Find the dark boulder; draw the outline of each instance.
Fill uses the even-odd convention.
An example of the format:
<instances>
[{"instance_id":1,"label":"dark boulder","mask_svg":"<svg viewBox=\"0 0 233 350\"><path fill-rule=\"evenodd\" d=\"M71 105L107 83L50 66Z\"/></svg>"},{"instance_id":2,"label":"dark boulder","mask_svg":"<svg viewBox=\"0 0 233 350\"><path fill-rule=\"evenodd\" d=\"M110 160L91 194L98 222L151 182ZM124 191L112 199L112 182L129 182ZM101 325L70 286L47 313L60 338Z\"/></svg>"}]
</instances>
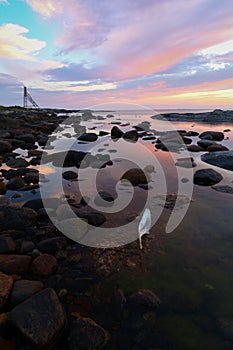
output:
<instances>
[{"instance_id":1,"label":"dark boulder","mask_svg":"<svg viewBox=\"0 0 233 350\"><path fill-rule=\"evenodd\" d=\"M10 322L15 328L19 330L23 337L27 339L35 348L48 348L56 339L65 324L65 313L56 293L53 289L48 288L34 295L14 308L9 314L8 318Z\"/></svg>"},{"instance_id":2,"label":"dark boulder","mask_svg":"<svg viewBox=\"0 0 233 350\"><path fill-rule=\"evenodd\" d=\"M203 186L208 186L213 185L221 181L223 178L221 174L212 169L201 169L197 171L196 171L194 175L194 184L197 184Z\"/></svg>"},{"instance_id":3,"label":"dark boulder","mask_svg":"<svg viewBox=\"0 0 233 350\"><path fill-rule=\"evenodd\" d=\"M211 131L206 131L202 133L199 136L201 139L206 138L207 140L208 136L210 140L221 141L224 139L224 134L223 132Z\"/></svg>"},{"instance_id":4,"label":"dark boulder","mask_svg":"<svg viewBox=\"0 0 233 350\"><path fill-rule=\"evenodd\" d=\"M122 137L124 133L122 132L124 131L120 130L120 128L116 126L114 126L111 130L111 138L114 139L118 139Z\"/></svg>"},{"instance_id":5,"label":"dark boulder","mask_svg":"<svg viewBox=\"0 0 233 350\"><path fill-rule=\"evenodd\" d=\"M0 226L2 230L9 230L20 229L18 230L24 229L29 226L33 226L37 221L37 214L34 210L27 208L22 208L10 206L3 206L1 207L0 208L0 214L2 213L2 219L0 215L0 225Z\"/></svg>"}]
</instances>

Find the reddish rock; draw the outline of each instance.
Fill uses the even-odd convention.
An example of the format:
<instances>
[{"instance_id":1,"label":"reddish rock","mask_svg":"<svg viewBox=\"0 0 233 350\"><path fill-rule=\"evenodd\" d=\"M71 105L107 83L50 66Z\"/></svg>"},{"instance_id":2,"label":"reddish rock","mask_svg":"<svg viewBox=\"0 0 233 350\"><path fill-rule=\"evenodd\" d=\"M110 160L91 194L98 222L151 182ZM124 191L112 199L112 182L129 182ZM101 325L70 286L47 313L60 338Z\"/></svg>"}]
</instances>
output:
<instances>
[{"instance_id":1,"label":"reddish rock","mask_svg":"<svg viewBox=\"0 0 233 350\"><path fill-rule=\"evenodd\" d=\"M226 147L222 145L216 144L214 145L210 145L212 146L207 147L207 151L210 152L224 151L228 151L229 149Z\"/></svg>"},{"instance_id":2,"label":"reddish rock","mask_svg":"<svg viewBox=\"0 0 233 350\"><path fill-rule=\"evenodd\" d=\"M28 271L32 258L26 255L17 255L11 254L13 255L0 255L0 269L3 273L20 275L25 273Z\"/></svg>"},{"instance_id":3,"label":"reddish rock","mask_svg":"<svg viewBox=\"0 0 233 350\"><path fill-rule=\"evenodd\" d=\"M30 342L36 348L47 348L53 344L65 324L65 313L56 293L53 289L48 288L38 293L17 306L9 313L8 319L13 326L21 332L22 336Z\"/></svg>"},{"instance_id":4,"label":"reddish rock","mask_svg":"<svg viewBox=\"0 0 233 350\"><path fill-rule=\"evenodd\" d=\"M197 145L189 145L187 148L188 151L193 152L198 152L203 151L205 150L201 147Z\"/></svg>"},{"instance_id":5,"label":"reddish rock","mask_svg":"<svg viewBox=\"0 0 233 350\"><path fill-rule=\"evenodd\" d=\"M12 276L10 276L6 275L1 272L0 273L0 309L2 308L7 300L12 288L13 283L13 279Z\"/></svg>"},{"instance_id":6,"label":"reddish rock","mask_svg":"<svg viewBox=\"0 0 233 350\"><path fill-rule=\"evenodd\" d=\"M47 277L53 273L57 266L57 260L54 256L47 254L43 254L39 256L33 261L33 262L31 266L31 272L35 275L43 277Z\"/></svg>"}]
</instances>

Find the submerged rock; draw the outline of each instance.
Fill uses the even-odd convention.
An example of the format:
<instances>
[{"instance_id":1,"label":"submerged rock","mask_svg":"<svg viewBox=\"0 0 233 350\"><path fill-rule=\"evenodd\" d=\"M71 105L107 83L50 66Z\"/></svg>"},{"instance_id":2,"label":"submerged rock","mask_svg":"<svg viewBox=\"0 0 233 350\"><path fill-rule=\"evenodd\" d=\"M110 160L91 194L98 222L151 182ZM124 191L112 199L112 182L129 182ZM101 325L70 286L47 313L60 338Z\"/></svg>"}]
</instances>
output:
<instances>
[{"instance_id":1,"label":"submerged rock","mask_svg":"<svg viewBox=\"0 0 233 350\"><path fill-rule=\"evenodd\" d=\"M222 185L224 186L213 186L212 188L217 191L219 192L233 194L233 187L226 185Z\"/></svg>"},{"instance_id":2,"label":"submerged rock","mask_svg":"<svg viewBox=\"0 0 233 350\"><path fill-rule=\"evenodd\" d=\"M18 177L10 179L6 185L7 189L14 190L20 189L21 188L25 186L25 184L24 180L20 177Z\"/></svg>"},{"instance_id":3,"label":"submerged rock","mask_svg":"<svg viewBox=\"0 0 233 350\"><path fill-rule=\"evenodd\" d=\"M192 144L194 145L189 145L187 148L188 151L193 152L200 152L205 150L201 147L197 145Z\"/></svg>"},{"instance_id":4,"label":"submerged rock","mask_svg":"<svg viewBox=\"0 0 233 350\"><path fill-rule=\"evenodd\" d=\"M108 332L92 320L93 319L81 317L76 320L72 324L68 339L69 345L70 350L78 349L83 350L96 350L103 349L106 344L110 338L110 336Z\"/></svg>"},{"instance_id":5,"label":"submerged rock","mask_svg":"<svg viewBox=\"0 0 233 350\"><path fill-rule=\"evenodd\" d=\"M0 311L6 302L10 294L13 284L13 277L11 276L6 275L1 272L0 273Z\"/></svg>"},{"instance_id":6,"label":"submerged rock","mask_svg":"<svg viewBox=\"0 0 233 350\"><path fill-rule=\"evenodd\" d=\"M26 255L15 255L11 254L13 255L0 255L0 268L3 273L10 274L15 274L20 275L25 273L28 271L32 258Z\"/></svg>"},{"instance_id":7,"label":"submerged rock","mask_svg":"<svg viewBox=\"0 0 233 350\"><path fill-rule=\"evenodd\" d=\"M42 290L44 286L42 282L38 281L24 280L19 280L14 283L14 284L11 296L11 303L14 305L16 305L24 301L33 295L37 293Z\"/></svg>"},{"instance_id":8,"label":"submerged rock","mask_svg":"<svg viewBox=\"0 0 233 350\"><path fill-rule=\"evenodd\" d=\"M47 277L53 273L57 266L57 260L54 256L47 254L43 254L39 256L32 262L31 269L32 274L43 277Z\"/></svg>"},{"instance_id":9,"label":"submerged rock","mask_svg":"<svg viewBox=\"0 0 233 350\"><path fill-rule=\"evenodd\" d=\"M11 324L19 330L24 338L26 338L31 344L37 348L47 348L54 342L65 324L65 313L56 293L53 289L48 288L29 298L29 299L15 307L9 314L8 318Z\"/></svg>"},{"instance_id":10,"label":"submerged rock","mask_svg":"<svg viewBox=\"0 0 233 350\"><path fill-rule=\"evenodd\" d=\"M221 181L223 178L221 174L212 169L201 169L197 171L196 171L194 175L194 184L202 185L203 186L208 186L213 185Z\"/></svg>"},{"instance_id":11,"label":"submerged rock","mask_svg":"<svg viewBox=\"0 0 233 350\"><path fill-rule=\"evenodd\" d=\"M206 163L214 165L218 167L233 171L233 150L229 150L231 151L224 151L207 153L201 156L202 161L206 162Z\"/></svg>"},{"instance_id":12,"label":"submerged rock","mask_svg":"<svg viewBox=\"0 0 233 350\"><path fill-rule=\"evenodd\" d=\"M12 253L14 252L16 247L15 246L14 240L12 239L10 235L6 234L2 234L4 235L0 235L0 254L5 254ZM1 267L0 265L0 269L1 271Z\"/></svg>"},{"instance_id":13,"label":"submerged rock","mask_svg":"<svg viewBox=\"0 0 233 350\"><path fill-rule=\"evenodd\" d=\"M208 146L207 149L208 152L215 152L224 151L228 151L229 149L225 146L218 144L213 144L215 145Z\"/></svg>"},{"instance_id":14,"label":"submerged rock","mask_svg":"<svg viewBox=\"0 0 233 350\"><path fill-rule=\"evenodd\" d=\"M127 171L122 175L121 179L127 180L130 181L133 186L136 186L140 184L148 184L148 180L145 174L141 169L137 168L134 168Z\"/></svg>"},{"instance_id":15,"label":"submerged rock","mask_svg":"<svg viewBox=\"0 0 233 350\"><path fill-rule=\"evenodd\" d=\"M157 295L150 290L146 289L142 290L140 290L136 293L131 296L129 300L131 304L135 307L141 306L145 307L152 308L158 307L161 303L161 301Z\"/></svg>"}]
</instances>

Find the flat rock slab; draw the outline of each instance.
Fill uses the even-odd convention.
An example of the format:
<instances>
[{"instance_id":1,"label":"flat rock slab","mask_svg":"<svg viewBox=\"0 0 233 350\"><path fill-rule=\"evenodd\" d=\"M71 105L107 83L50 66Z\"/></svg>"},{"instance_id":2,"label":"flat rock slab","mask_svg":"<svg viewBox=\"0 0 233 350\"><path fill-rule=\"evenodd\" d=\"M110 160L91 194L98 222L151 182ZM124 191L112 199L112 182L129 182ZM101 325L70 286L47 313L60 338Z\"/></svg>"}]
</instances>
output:
<instances>
[{"instance_id":1,"label":"flat rock slab","mask_svg":"<svg viewBox=\"0 0 233 350\"><path fill-rule=\"evenodd\" d=\"M14 284L11 296L11 303L12 305L16 305L24 301L32 296L37 293L41 291L44 287L43 283L39 281L23 280L19 280L14 283Z\"/></svg>"},{"instance_id":2,"label":"flat rock slab","mask_svg":"<svg viewBox=\"0 0 233 350\"><path fill-rule=\"evenodd\" d=\"M4 273L11 274L15 274L19 275L23 274L27 272L32 259L30 256L24 255L16 255L12 254L10 255L0 255L0 270Z\"/></svg>"},{"instance_id":3,"label":"flat rock slab","mask_svg":"<svg viewBox=\"0 0 233 350\"><path fill-rule=\"evenodd\" d=\"M1 310L7 300L12 288L13 283L13 279L12 276L10 276L6 275L1 272L0 273L0 310Z\"/></svg>"},{"instance_id":4,"label":"flat rock slab","mask_svg":"<svg viewBox=\"0 0 233 350\"><path fill-rule=\"evenodd\" d=\"M89 350L95 350L102 349L107 343L110 337L107 331L93 321L92 319L88 318L81 317L73 322L69 336L68 340L69 342L69 349L72 350L76 349Z\"/></svg>"},{"instance_id":5,"label":"flat rock slab","mask_svg":"<svg viewBox=\"0 0 233 350\"><path fill-rule=\"evenodd\" d=\"M217 191L219 192L233 194L233 187L226 185L222 185L224 186L213 186L212 188Z\"/></svg>"},{"instance_id":6,"label":"flat rock slab","mask_svg":"<svg viewBox=\"0 0 233 350\"><path fill-rule=\"evenodd\" d=\"M65 324L65 313L56 293L53 289L47 288L15 307L9 314L8 318L11 324L18 329L25 338L37 348L47 347L53 343Z\"/></svg>"},{"instance_id":7,"label":"flat rock slab","mask_svg":"<svg viewBox=\"0 0 233 350\"><path fill-rule=\"evenodd\" d=\"M231 151L223 151L207 153L201 156L202 161L206 162L206 163L214 165L218 167L233 171L233 150L229 150Z\"/></svg>"}]
</instances>

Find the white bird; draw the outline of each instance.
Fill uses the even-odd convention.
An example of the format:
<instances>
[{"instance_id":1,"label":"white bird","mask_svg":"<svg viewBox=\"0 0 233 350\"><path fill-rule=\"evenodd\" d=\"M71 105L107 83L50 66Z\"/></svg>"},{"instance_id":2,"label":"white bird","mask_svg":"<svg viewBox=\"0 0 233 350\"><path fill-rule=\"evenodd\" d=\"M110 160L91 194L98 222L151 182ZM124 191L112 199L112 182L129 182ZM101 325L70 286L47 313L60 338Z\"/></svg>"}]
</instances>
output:
<instances>
[{"instance_id":1,"label":"white bird","mask_svg":"<svg viewBox=\"0 0 233 350\"><path fill-rule=\"evenodd\" d=\"M146 208L139 223L138 229L139 235L139 246L141 250L143 248L142 243L142 236L145 234L149 234L149 231L151 227L151 213L149 209L147 208Z\"/></svg>"}]
</instances>

